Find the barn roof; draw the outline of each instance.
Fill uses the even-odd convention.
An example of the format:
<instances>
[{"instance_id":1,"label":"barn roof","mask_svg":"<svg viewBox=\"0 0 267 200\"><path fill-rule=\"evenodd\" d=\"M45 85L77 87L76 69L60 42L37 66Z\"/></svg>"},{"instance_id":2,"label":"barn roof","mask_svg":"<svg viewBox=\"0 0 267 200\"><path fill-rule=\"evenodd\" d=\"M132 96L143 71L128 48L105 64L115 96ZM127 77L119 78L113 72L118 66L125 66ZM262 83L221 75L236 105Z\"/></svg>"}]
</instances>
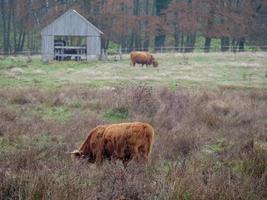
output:
<instances>
[{"instance_id":1,"label":"barn roof","mask_svg":"<svg viewBox=\"0 0 267 200\"><path fill-rule=\"evenodd\" d=\"M68 36L98 36L103 33L96 27L81 15L76 11L74 10L69 10L66 12L51 23L41 30L41 34L44 35L49 35Z\"/></svg>"}]
</instances>

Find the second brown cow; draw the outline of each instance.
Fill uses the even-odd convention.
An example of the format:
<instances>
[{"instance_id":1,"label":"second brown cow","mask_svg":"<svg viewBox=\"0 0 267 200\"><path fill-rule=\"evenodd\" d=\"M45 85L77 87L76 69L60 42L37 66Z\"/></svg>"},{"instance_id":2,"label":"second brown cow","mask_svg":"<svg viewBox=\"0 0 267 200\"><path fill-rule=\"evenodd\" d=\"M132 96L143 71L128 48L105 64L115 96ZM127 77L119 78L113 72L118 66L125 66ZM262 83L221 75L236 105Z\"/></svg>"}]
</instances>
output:
<instances>
[{"instance_id":1,"label":"second brown cow","mask_svg":"<svg viewBox=\"0 0 267 200\"><path fill-rule=\"evenodd\" d=\"M152 54L148 52L138 51L133 51L133 53L132 51L130 55L131 61L131 65L135 66L136 62L138 64L142 64L142 66L145 65L147 66L152 64L154 68L155 67L158 67L158 63L155 59Z\"/></svg>"},{"instance_id":2,"label":"second brown cow","mask_svg":"<svg viewBox=\"0 0 267 200\"><path fill-rule=\"evenodd\" d=\"M88 161L93 163L102 164L103 160L106 159L110 160L115 159L123 160L122 161L125 167L129 161L133 159L139 163L148 161L150 156L154 139L154 130L152 126L146 123L138 122L131 123L126 123L106 125L99 126L91 130L85 142L81 145L79 149L70 153L79 158L84 158L88 159Z\"/></svg>"}]
</instances>

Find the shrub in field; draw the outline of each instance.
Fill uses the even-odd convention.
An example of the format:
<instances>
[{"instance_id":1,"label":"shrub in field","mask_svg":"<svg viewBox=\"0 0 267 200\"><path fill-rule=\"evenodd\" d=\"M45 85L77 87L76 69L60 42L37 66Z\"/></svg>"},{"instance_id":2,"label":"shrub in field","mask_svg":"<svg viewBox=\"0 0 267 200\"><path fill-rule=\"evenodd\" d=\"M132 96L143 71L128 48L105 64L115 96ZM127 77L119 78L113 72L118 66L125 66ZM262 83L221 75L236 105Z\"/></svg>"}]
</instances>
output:
<instances>
[{"instance_id":1,"label":"shrub in field","mask_svg":"<svg viewBox=\"0 0 267 200\"><path fill-rule=\"evenodd\" d=\"M157 90L158 96L156 97L160 100L157 105L157 111L153 120L156 123L160 123L158 124L162 129L166 129L166 131L170 131L176 127L182 122L189 113L190 111L190 107L191 103L190 94L185 91L177 91L173 92L168 89L164 88L161 88L158 92Z\"/></svg>"},{"instance_id":2,"label":"shrub in field","mask_svg":"<svg viewBox=\"0 0 267 200\"><path fill-rule=\"evenodd\" d=\"M128 108L132 115L142 115L148 117L148 118L153 116L157 111L158 106L158 100L156 94L153 89L152 87L140 86L131 86L117 91L116 95L114 98L114 104L118 106L119 107L124 106L122 107Z\"/></svg>"},{"instance_id":3,"label":"shrub in field","mask_svg":"<svg viewBox=\"0 0 267 200\"><path fill-rule=\"evenodd\" d=\"M119 122L119 121L127 119L128 115L128 109L124 107L117 107L119 108L114 108L110 110L105 113L104 117L110 121L115 122Z\"/></svg>"},{"instance_id":4,"label":"shrub in field","mask_svg":"<svg viewBox=\"0 0 267 200\"><path fill-rule=\"evenodd\" d=\"M100 183L97 189L97 199L118 199L122 196L128 199L134 199L138 200L145 199L155 199L153 198L161 199L168 198L171 192L172 188L166 185L165 180L164 174L159 171L151 166L150 167L137 165L132 161L127 168L128 169L124 169L122 165L114 164L110 163L105 165L103 169L102 174L100 177Z\"/></svg>"}]
</instances>

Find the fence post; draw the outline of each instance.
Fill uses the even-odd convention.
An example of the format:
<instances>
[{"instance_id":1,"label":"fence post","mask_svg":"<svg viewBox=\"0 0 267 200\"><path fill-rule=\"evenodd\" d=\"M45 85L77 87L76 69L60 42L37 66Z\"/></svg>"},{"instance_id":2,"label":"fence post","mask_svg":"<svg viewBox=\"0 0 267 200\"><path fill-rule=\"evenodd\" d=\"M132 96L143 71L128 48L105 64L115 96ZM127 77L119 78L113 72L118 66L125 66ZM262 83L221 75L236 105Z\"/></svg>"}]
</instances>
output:
<instances>
[{"instance_id":1,"label":"fence post","mask_svg":"<svg viewBox=\"0 0 267 200\"><path fill-rule=\"evenodd\" d=\"M106 60L105 49L102 49L101 58L101 60Z\"/></svg>"},{"instance_id":2,"label":"fence post","mask_svg":"<svg viewBox=\"0 0 267 200\"><path fill-rule=\"evenodd\" d=\"M119 52L119 59L122 60L122 50L120 45Z\"/></svg>"},{"instance_id":3,"label":"fence post","mask_svg":"<svg viewBox=\"0 0 267 200\"><path fill-rule=\"evenodd\" d=\"M30 62L32 61L31 56L31 54L30 49L27 53L27 57L29 63Z\"/></svg>"}]
</instances>

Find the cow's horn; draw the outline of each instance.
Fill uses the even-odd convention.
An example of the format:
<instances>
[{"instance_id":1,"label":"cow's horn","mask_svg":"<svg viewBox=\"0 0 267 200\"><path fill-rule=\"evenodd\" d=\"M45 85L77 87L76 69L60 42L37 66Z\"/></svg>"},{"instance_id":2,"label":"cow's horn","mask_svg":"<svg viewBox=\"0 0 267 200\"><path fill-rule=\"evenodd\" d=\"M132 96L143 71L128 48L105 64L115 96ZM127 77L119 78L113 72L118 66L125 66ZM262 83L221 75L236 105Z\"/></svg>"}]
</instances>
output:
<instances>
[{"instance_id":1,"label":"cow's horn","mask_svg":"<svg viewBox=\"0 0 267 200\"><path fill-rule=\"evenodd\" d=\"M76 154L81 152L79 150L75 150L71 152L66 152L66 154Z\"/></svg>"}]
</instances>

